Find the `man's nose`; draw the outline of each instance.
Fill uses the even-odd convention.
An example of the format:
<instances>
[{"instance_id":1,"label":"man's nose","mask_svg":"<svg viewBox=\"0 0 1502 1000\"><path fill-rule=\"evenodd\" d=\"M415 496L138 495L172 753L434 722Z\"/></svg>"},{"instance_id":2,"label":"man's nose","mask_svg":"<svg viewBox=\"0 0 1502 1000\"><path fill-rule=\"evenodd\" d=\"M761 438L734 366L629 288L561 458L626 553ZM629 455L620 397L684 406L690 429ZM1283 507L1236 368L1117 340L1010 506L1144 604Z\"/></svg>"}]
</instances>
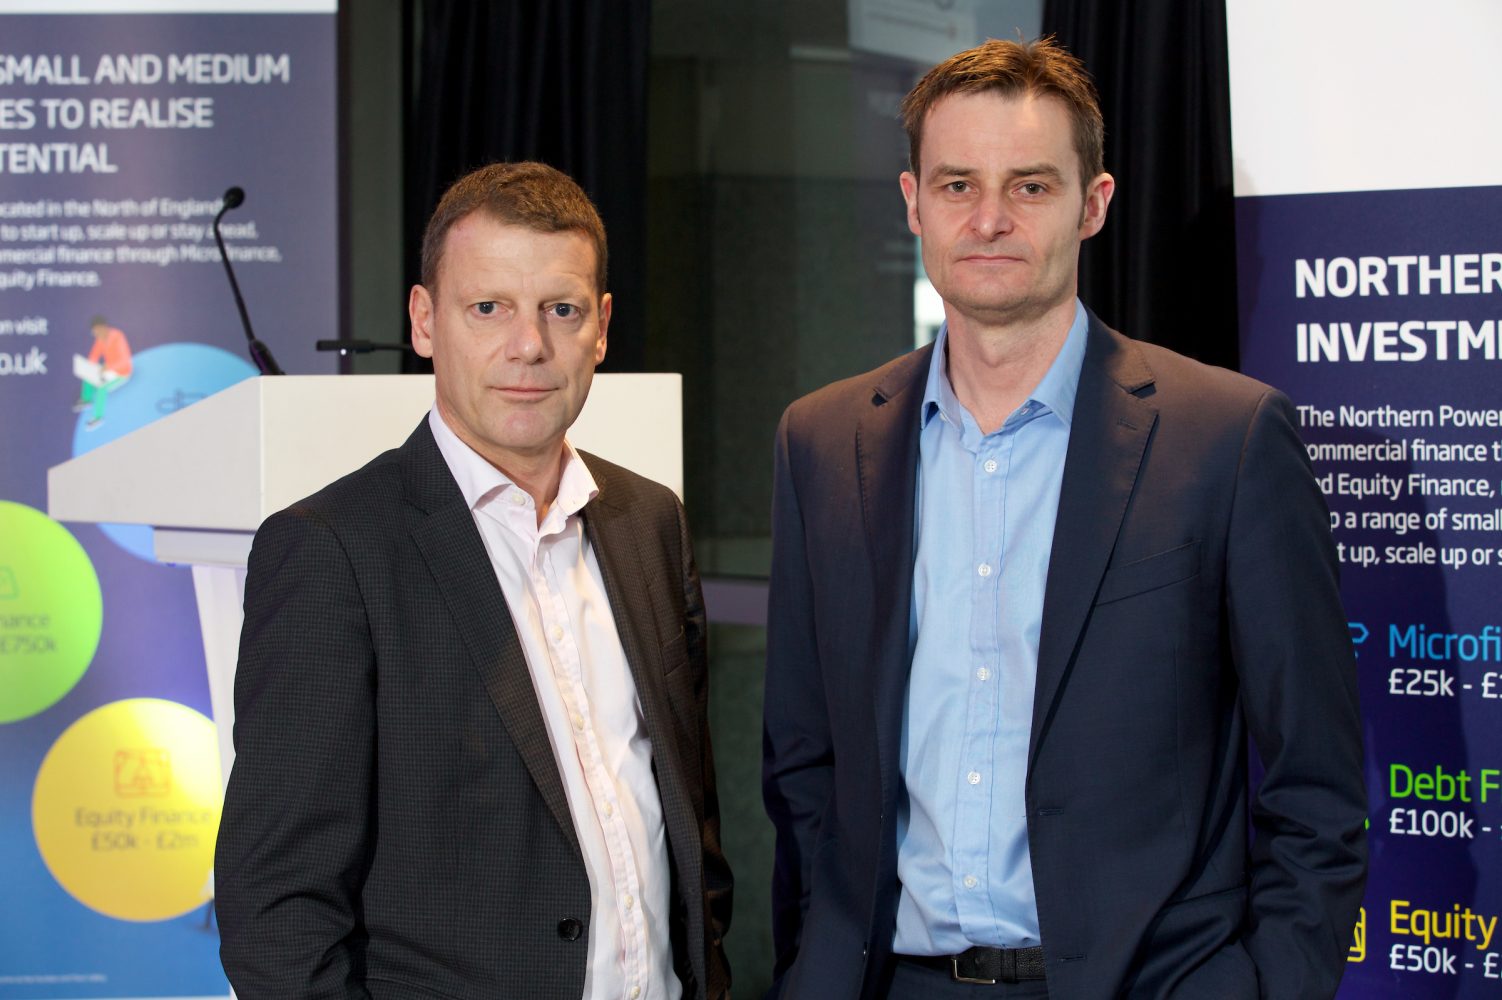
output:
<instances>
[{"instance_id":1,"label":"man's nose","mask_svg":"<svg viewBox=\"0 0 1502 1000\"><path fill-rule=\"evenodd\" d=\"M1003 191L993 190L984 193L977 199L971 221L971 228L982 239L988 242L1011 231L1014 223L1012 208Z\"/></svg>"},{"instance_id":2,"label":"man's nose","mask_svg":"<svg viewBox=\"0 0 1502 1000\"><path fill-rule=\"evenodd\" d=\"M518 361L529 364L545 359L547 347L546 335L541 316L535 312L519 316L508 336L507 347L507 361Z\"/></svg>"}]
</instances>

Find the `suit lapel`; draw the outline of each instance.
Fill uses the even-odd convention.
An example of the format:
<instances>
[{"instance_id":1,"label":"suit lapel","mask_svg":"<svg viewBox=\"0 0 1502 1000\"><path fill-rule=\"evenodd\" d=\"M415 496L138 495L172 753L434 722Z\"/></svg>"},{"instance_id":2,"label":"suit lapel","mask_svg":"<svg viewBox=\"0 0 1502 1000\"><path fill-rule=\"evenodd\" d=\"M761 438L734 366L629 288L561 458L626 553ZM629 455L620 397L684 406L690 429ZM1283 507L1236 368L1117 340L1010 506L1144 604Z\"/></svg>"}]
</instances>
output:
<instances>
[{"instance_id":1,"label":"suit lapel","mask_svg":"<svg viewBox=\"0 0 1502 1000\"><path fill-rule=\"evenodd\" d=\"M887 370L856 426L856 446L861 508L876 601L871 662L874 679L875 728L884 803L895 797L905 687L910 672L909 635L914 554L914 500L918 461L919 413L932 347L907 355Z\"/></svg>"},{"instance_id":2,"label":"suit lapel","mask_svg":"<svg viewBox=\"0 0 1502 1000\"><path fill-rule=\"evenodd\" d=\"M586 535L597 560L622 647L635 685L649 739L666 829L685 885L701 886L698 820L692 811L680 759L680 750L671 725L661 649L665 640L674 636L661 634L657 623L672 624L673 604L662 588L679 583L675 575L670 582L642 569L659 561L645 558L638 541L649 534L649 527L637 523L637 512L621 501L620 490L606 465L585 458L600 492L584 509Z\"/></svg>"},{"instance_id":3,"label":"suit lapel","mask_svg":"<svg viewBox=\"0 0 1502 1000\"><path fill-rule=\"evenodd\" d=\"M1092 313L1064 471L1044 599L1029 757L1030 767L1045 736L1083 628L1113 550L1157 416L1157 407L1133 394L1153 383L1152 373L1134 343L1108 329Z\"/></svg>"},{"instance_id":4,"label":"suit lapel","mask_svg":"<svg viewBox=\"0 0 1502 1000\"><path fill-rule=\"evenodd\" d=\"M657 616L670 614L660 590L664 583L643 572L644 561L637 545L642 531L633 524L634 515L628 506L618 506L611 479L598 462L590 467L601 492L584 510L586 534L601 571L616 628L642 704L656 758L659 749L668 750L661 738L668 732L661 726L665 698L660 650L664 638L658 635Z\"/></svg>"},{"instance_id":5,"label":"suit lapel","mask_svg":"<svg viewBox=\"0 0 1502 1000\"><path fill-rule=\"evenodd\" d=\"M470 510L453 479L425 419L402 449L409 498L428 515L411 534L446 602L462 640L505 727L545 803L576 852L580 851L565 793L528 668L509 610Z\"/></svg>"}]
</instances>

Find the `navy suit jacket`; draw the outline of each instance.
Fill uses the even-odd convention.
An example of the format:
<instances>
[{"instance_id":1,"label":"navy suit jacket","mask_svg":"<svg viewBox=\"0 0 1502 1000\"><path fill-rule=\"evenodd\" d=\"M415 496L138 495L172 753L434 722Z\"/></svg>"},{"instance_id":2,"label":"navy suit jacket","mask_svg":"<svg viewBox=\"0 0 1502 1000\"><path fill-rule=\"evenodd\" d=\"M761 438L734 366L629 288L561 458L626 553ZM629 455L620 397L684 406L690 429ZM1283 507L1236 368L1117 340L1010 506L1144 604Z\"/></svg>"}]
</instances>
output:
<instances>
[{"instance_id":1,"label":"navy suit jacket","mask_svg":"<svg viewBox=\"0 0 1502 1000\"><path fill-rule=\"evenodd\" d=\"M1364 885L1366 804L1354 660L1340 598L1328 513L1297 434L1289 400L1260 383L1121 336L1091 316L1045 591L1026 785L1028 834L1050 993L1071 1000L1117 997L1310 998L1335 993ZM785 413L777 435L764 749L764 796L777 833L773 908L778 968L774 995L820 1000L877 995L890 953L897 900L895 817L904 791L898 762L907 683L919 413L931 347L798 400ZM1248 735L1266 767L1256 798L1248 796Z\"/></svg>"}]
</instances>

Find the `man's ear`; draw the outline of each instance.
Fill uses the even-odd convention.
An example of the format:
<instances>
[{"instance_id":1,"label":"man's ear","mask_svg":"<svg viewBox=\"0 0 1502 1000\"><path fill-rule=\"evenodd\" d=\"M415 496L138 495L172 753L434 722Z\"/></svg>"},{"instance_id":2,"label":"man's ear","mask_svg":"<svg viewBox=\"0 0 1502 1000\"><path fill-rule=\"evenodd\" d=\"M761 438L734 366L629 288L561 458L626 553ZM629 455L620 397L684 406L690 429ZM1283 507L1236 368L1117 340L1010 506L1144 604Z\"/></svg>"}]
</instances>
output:
<instances>
[{"instance_id":1,"label":"man's ear","mask_svg":"<svg viewBox=\"0 0 1502 1000\"><path fill-rule=\"evenodd\" d=\"M420 284L414 284L410 290L408 307L411 326L411 342L416 353L425 358L432 358L433 354L432 327L435 308L431 295L426 287Z\"/></svg>"},{"instance_id":2,"label":"man's ear","mask_svg":"<svg viewBox=\"0 0 1502 1000\"><path fill-rule=\"evenodd\" d=\"M921 237L921 222L918 209L918 178L912 171L904 171L899 178L899 182L907 207L907 218L910 231L916 236Z\"/></svg>"},{"instance_id":3,"label":"man's ear","mask_svg":"<svg viewBox=\"0 0 1502 1000\"><path fill-rule=\"evenodd\" d=\"M608 327L612 312L613 300L611 293L605 293L600 299L598 318L599 318L594 360L596 365L602 363L606 354Z\"/></svg>"},{"instance_id":4,"label":"man's ear","mask_svg":"<svg viewBox=\"0 0 1502 1000\"><path fill-rule=\"evenodd\" d=\"M1080 226L1080 240L1087 239L1098 233L1103 227L1106 219L1108 207L1114 192L1115 183L1113 177L1108 173L1103 172L1091 181L1086 190Z\"/></svg>"}]
</instances>

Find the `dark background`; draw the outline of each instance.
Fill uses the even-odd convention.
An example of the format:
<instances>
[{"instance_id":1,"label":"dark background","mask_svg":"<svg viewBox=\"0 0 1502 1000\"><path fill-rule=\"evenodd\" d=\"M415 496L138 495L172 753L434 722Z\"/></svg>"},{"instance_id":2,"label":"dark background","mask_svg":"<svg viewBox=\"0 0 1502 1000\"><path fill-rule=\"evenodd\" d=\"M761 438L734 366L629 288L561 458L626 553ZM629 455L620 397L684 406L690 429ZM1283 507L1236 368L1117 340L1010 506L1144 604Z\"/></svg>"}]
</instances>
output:
<instances>
[{"instance_id":1,"label":"dark background","mask_svg":"<svg viewBox=\"0 0 1502 1000\"><path fill-rule=\"evenodd\" d=\"M1237 317L1225 15L1221 2L990 1L974 4L973 34L940 50L917 29L908 54L852 49L849 0L747 4L734 0L373 0L344 6L346 330L353 336L400 342L407 338L406 289L415 280L422 227L444 188L462 173L496 159L543 159L576 177L600 208L610 238L610 288L616 301L605 371L675 371L684 374L685 500L716 617L718 587L748 581L753 613L720 615L713 630L711 710L728 852L737 875L735 922L728 942L739 996L757 996L769 982L771 945L767 906L772 836L758 796L763 636L753 598L768 569L772 431L787 402L825 383L869 369L918 343L913 291L921 273L896 181L907 159L896 103L933 61L985 38L1052 34L1085 61L1098 82L1106 124L1106 167L1119 181L1107 227L1083 249L1080 295L1109 325L1212 363L1237 365ZM393 355L360 360L356 370L421 370L421 359Z\"/></svg>"}]
</instances>

